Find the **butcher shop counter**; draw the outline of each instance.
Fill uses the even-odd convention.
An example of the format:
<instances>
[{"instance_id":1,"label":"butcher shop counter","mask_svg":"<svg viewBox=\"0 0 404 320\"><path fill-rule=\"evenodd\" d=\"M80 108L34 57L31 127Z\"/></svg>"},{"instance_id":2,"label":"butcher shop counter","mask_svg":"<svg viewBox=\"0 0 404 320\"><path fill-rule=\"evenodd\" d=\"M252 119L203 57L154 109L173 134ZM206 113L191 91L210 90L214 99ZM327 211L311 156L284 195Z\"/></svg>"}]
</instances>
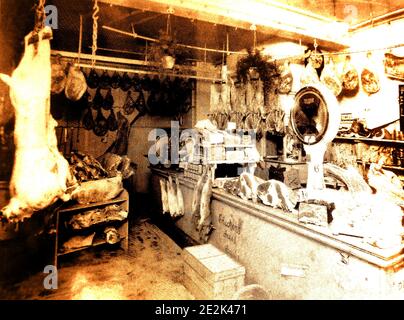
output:
<instances>
[{"instance_id":1,"label":"butcher shop counter","mask_svg":"<svg viewBox=\"0 0 404 320\"><path fill-rule=\"evenodd\" d=\"M383 250L366 243L361 239L349 236L335 235L327 228L300 223L289 213L234 196L221 189L214 189L211 203L212 221L214 230L210 237L209 242L230 255L246 268L246 284L260 284L267 290L271 299L404 299L404 246ZM151 184L157 210L162 210L160 186L160 179L167 179L168 175L178 176L184 197L185 209L185 216L175 222L176 226L197 242L199 238L191 219L191 207L195 181L184 178L181 172L152 168Z\"/></svg>"}]
</instances>

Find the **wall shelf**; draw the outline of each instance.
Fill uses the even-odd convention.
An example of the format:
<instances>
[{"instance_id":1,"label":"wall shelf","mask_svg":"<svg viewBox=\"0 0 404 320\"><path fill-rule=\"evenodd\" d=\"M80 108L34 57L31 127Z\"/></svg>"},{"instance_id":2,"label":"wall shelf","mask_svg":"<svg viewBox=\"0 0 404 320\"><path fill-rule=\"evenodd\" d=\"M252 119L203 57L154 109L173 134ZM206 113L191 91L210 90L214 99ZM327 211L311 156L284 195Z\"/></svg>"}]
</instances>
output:
<instances>
[{"instance_id":1,"label":"wall shelf","mask_svg":"<svg viewBox=\"0 0 404 320\"><path fill-rule=\"evenodd\" d=\"M128 241L129 229L128 218L121 221L114 220L108 221L87 227L86 229L74 230L67 229L66 225L63 223L70 219L72 214L78 214L82 212L115 204L119 205L121 209L129 212L129 194L125 189L117 198L107 201L83 205L67 203L56 212L56 226L55 241L54 264L56 267L58 264L58 258L68 254L107 244L106 240L101 235L101 230L107 226L116 226L119 222L119 226L116 227L120 237L119 245L126 251L128 250ZM79 248L75 248L67 250L62 250L62 245L61 240L66 239L74 234L78 235L84 232L95 229L95 235L93 242L90 246L84 246Z\"/></svg>"},{"instance_id":2,"label":"wall shelf","mask_svg":"<svg viewBox=\"0 0 404 320\"><path fill-rule=\"evenodd\" d=\"M336 137L333 142L340 142L359 143L378 144L385 144L402 145L404 148L404 141L398 140L376 139L378 138L364 138L358 137L360 138L352 137Z\"/></svg>"},{"instance_id":3,"label":"wall shelf","mask_svg":"<svg viewBox=\"0 0 404 320\"><path fill-rule=\"evenodd\" d=\"M397 170L402 171L404 172L404 167L395 166L387 165L386 165L381 166L385 169L393 170ZM359 164L363 164L368 166L372 163L361 161L363 160L357 160L358 165Z\"/></svg>"}]
</instances>

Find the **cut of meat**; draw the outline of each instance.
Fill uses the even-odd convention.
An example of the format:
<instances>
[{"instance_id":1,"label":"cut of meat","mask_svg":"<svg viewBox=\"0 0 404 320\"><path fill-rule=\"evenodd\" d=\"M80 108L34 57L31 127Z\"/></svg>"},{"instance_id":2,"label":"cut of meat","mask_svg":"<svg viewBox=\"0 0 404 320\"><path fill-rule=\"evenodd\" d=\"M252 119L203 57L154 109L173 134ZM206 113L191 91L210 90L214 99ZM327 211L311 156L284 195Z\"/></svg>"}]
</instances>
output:
<instances>
[{"instance_id":1,"label":"cut of meat","mask_svg":"<svg viewBox=\"0 0 404 320\"><path fill-rule=\"evenodd\" d=\"M380 82L379 78L374 70L375 69L371 60L371 53L368 53L367 57L367 61L366 65L361 74L361 79L362 87L365 92L369 94L373 94L378 92L380 89Z\"/></svg>"},{"instance_id":2,"label":"cut of meat","mask_svg":"<svg viewBox=\"0 0 404 320\"><path fill-rule=\"evenodd\" d=\"M167 187L166 183L162 178L160 181L161 197L162 207L163 213L169 213L168 196L167 191Z\"/></svg>"},{"instance_id":3,"label":"cut of meat","mask_svg":"<svg viewBox=\"0 0 404 320\"><path fill-rule=\"evenodd\" d=\"M348 92L356 91L359 86L359 75L357 71L351 62L350 56L347 56L346 59L343 70L341 79L342 81L343 89Z\"/></svg>"},{"instance_id":4,"label":"cut of meat","mask_svg":"<svg viewBox=\"0 0 404 320\"><path fill-rule=\"evenodd\" d=\"M263 182L263 180L249 173L242 173L240 176L240 191L239 195L242 199L247 200L253 200L253 202L257 202L258 196L257 189L259 185L259 184Z\"/></svg>"},{"instance_id":5,"label":"cut of meat","mask_svg":"<svg viewBox=\"0 0 404 320\"><path fill-rule=\"evenodd\" d=\"M80 100L84 94L87 90L87 85L86 80L84 75L80 69L73 66L71 66L68 74L65 91L66 96L69 100L76 101Z\"/></svg>"},{"instance_id":6,"label":"cut of meat","mask_svg":"<svg viewBox=\"0 0 404 320\"><path fill-rule=\"evenodd\" d=\"M93 181L83 182L72 194L72 199L76 200L79 204L88 204L92 203L108 201L114 199L123 191L122 176L118 175L117 177L106 179L101 179Z\"/></svg>"},{"instance_id":7,"label":"cut of meat","mask_svg":"<svg viewBox=\"0 0 404 320\"><path fill-rule=\"evenodd\" d=\"M83 118L83 125L86 130L93 130L95 124L94 121L92 113L91 108L87 108L85 111Z\"/></svg>"},{"instance_id":8,"label":"cut of meat","mask_svg":"<svg viewBox=\"0 0 404 320\"><path fill-rule=\"evenodd\" d=\"M128 154L128 146L129 134L130 128L129 123L125 116L122 115L120 111L117 113L118 119L118 128L117 137L113 144L108 148L107 152L123 156Z\"/></svg>"},{"instance_id":9,"label":"cut of meat","mask_svg":"<svg viewBox=\"0 0 404 320\"><path fill-rule=\"evenodd\" d=\"M319 83L320 81L316 70L311 64L311 62L309 62L306 67L301 76L300 83L301 81L301 86L304 87L313 84Z\"/></svg>"},{"instance_id":10,"label":"cut of meat","mask_svg":"<svg viewBox=\"0 0 404 320\"><path fill-rule=\"evenodd\" d=\"M131 88L132 84L132 80L129 76L128 73L124 73L123 77L121 79L120 87L122 90L126 92Z\"/></svg>"},{"instance_id":11,"label":"cut of meat","mask_svg":"<svg viewBox=\"0 0 404 320\"><path fill-rule=\"evenodd\" d=\"M178 209L177 216L181 217L184 216L185 212L184 203L184 199L183 195L179 181L178 177L176 177L177 198L177 207Z\"/></svg>"},{"instance_id":12,"label":"cut of meat","mask_svg":"<svg viewBox=\"0 0 404 320\"><path fill-rule=\"evenodd\" d=\"M124 106L124 114L127 115L131 115L135 110L135 102L132 97L131 95L131 91L129 90L127 94L127 95Z\"/></svg>"},{"instance_id":13,"label":"cut of meat","mask_svg":"<svg viewBox=\"0 0 404 320\"><path fill-rule=\"evenodd\" d=\"M11 77L0 74L0 79L9 84L11 101L15 109L15 132L14 136L16 149L15 160L10 187L10 193L12 197L9 204L0 211L7 219L19 221L31 216L34 211L44 209L59 199L67 201L71 198L67 193L68 187L76 183L70 173L68 161L58 152L55 128L57 124L50 113L51 72L50 51L50 41L43 39L44 35L52 33L51 29L47 27L39 32L39 41L36 45L28 43L28 39L33 38L31 33L25 39L25 52L19 65Z\"/></svg>"},{"instance_id":14,"label":"cut of meat","mask_svg":"<svg viewBox=\"0 0 404 320\"><path fill-rule=\"evenodd\" d=\"M86 211L75 215L71 218L67 224L74 230L79 230L88 228L95 225L107 222L116 221L121 221L125 220L128 216L128 212L123 210L117 205L109 205L104 208L100 209L100 208L93 210Z\"/></svg>"},{"instance_id":15,"label":"cut of meat","mask_svg":"<svg viewBox=\"0 0 404 320\"><path fill-rule=\"evenodd\" d=\"M344 169L338 166L328 163L324 164L324 175L332 177L344 183L347 187L348 191L355 193L365 193L370 194L371 190L369 186L363 178L355 168L351 167L347 169Z\"/></svg>"},{"instance_id":16,"label":"cut of meat","mask_svg":"<svg viewBox=\"0 0 404 320\"><path fill-rule=\"evenodd\" d=\"M99 87L96 91L94 98L92 102L92 107L97 110L99 110L102 106L104 102L104 99L101 93L101 89Z\"/></svg>"},{"instance_id":17,"label":"cut of meat","mask_svg":"<svg viewBox=\"0 0 404 320\"><path fill-rule=\"evenodd\" d=\"M341 93L342 89L342 85L341 82L337 76L335 71L334 64L331 58L328 58L328 60L324 68L320 79L323 84L330 90L332 91L335 96L337 96Z\"/></svg>"},{"instance_id":18,"label":"cut of meat","mask_svg":"<svg viewBox=\"0 0 404 320\"><path fill-rule=\"evenodd\" d=\"M202 191L200 203L200 217L197 228L198 231L202 229L202 227L210 216L211 212L210 207L211 198L212 194L212 178L208 174L207 180L203 186Z\"/></svg>"},{"instance_id":19,"label":"cut of meat","mask_svg":"<svg viewBox=\"0 0 404 320\"><path fill-rule=\"evenodd\" d=\"M293 76L291 71L289 62L287 61L286 61L281 69L280 78L280 83L278 88L278 92L281 94L287 94L291 92L293 84Z\"/></svg>"},{"instance_id":20,"label":"cut of meat","mask_svg":"<svg viewBox=\"0 0 404 320\"><path fill-rule=\"evenodd\" d=\"M275 180L270 180L260 184L257 189L258 196L262 202L266 205L291 212L295 211L295 207L297 203L298 198L296 192L290 189L283 183L279 181Z\"/></svg>"},{"instance_id":21,"label":"cut of meat","mask_svg":"<svg viewBox=\"0 0 404 320\"><path fill-rule=\"evenodd\" d=\"M95 125L93 131L96 135L101 137L106 135L107 134L109 129L109 125L107 119L104 117L102 112L99 108L95 122Z\"/></svg>"},{"instance_id":22,"label":"cut of meat","mask_svg":"<svg viewBox=\"0 0 404 320\"><path fill-rule=\"evenodd\" d=\"M114 105L114 98L112 94L112 90L110 89L109 88L105 98L104 99L102 104L102 108L105 110L112 110L112 109Z\"/></svg>"},{"instance_id":23,"label":"cut of meat","mask_svg":"<svg viewBox=\"0 0 404 320\"><path fill-rule=\"evenodd\" d=\"M65 88L67 80L66 74L63 66L61 65L60 60L60 55L57 59L56 63L52 64L51 69L51 78L52 76L51 85L51 90L52 94L60 94Z\"/></svg>"},{"instance_id":24,"label":"cut of meat","mask_svg":"<svg viewBox=\"0 0 404 320\"><path fill-rule=\"evenodd\" d=\"M361 78L362 86L363 90L369 94L373 94L376 93L380 90L379 79L377 75L373 72L371 70L365 69L364 69L361 74Z\"/></svg>"},{"instance_id":25,"label":"cut of meat","mask_svg":"<svg viewBox=\"0 0 404 320\"><path fill-rule=\"evenodd\" d=\"M87 77L87 82L88 86L92 89L96 89L98 87L99 83L99 77L95 70L93 69L92 69Z\"/></svg>"},{"instance_id":26,"label":"cut of meat","mask_svg":"<svg viewBox=\"0 0 404 320\"><path fill-rule=\"evenodd\" d=\"M102 89L107 89L109 88L111 79L110 78L107 71L104 71L104 72L100 78L99 81L99 87Z\"/></svg>"},{"instance_id":27,"label":"cut of meat","mask_svg":"<svg viewBox=\"0 0 404 320\"><path fill-rule=\"evenodd\" d=\"M168 202L169 208L169 212L172 217L176 217L178 214L177 197L176 192L176 188L174 187L173 180L171 176L170 175L167 184Z\"/></svg>"}]
</instances>

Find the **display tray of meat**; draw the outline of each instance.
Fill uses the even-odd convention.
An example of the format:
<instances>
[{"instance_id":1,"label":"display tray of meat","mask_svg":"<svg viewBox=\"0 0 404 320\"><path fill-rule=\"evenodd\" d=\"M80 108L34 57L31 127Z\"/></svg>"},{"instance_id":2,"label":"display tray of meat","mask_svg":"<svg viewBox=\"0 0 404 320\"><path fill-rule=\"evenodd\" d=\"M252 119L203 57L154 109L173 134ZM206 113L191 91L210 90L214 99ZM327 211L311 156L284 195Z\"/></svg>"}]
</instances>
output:
<instances>
[{"instance_id":1,"label":"display tray of meat","mask_svg":"<svg viewBox=\"0 0 404 320\"><path fill-rule=\"evenodd\" d=\"M79 152L75 152L70 155L68 159L70 165L70 169L72 173L76 178L79 182L83 182L101 179L108 177L108 173L102 166L99 161L90 155L87 155Z\"/></svg>"}]
</instances>

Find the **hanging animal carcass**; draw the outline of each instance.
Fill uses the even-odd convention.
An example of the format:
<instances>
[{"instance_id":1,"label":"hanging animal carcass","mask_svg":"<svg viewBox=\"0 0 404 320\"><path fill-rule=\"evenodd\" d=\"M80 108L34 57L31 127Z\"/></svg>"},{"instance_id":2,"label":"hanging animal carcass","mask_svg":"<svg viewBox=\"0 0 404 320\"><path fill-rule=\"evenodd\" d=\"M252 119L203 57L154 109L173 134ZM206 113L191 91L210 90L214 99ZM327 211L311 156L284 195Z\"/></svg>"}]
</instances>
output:
<instances>
[{"instance_id":1,"label":"hanging animal carcass","mask_svg":"<svg viewBox=\"0 0 404 320\"><path fill-rule=\"evenodd\" d=\"M25 51L22 59L17 69L13 72L12 77L0 73L0 79L10 86L10 97L15 110L15 132L14 136L16 148L15 159L10 187L10 193L12 197L8 205L1 210L1 215L10 220L19 221L29 217L36 211L44 209L59 199L66 201L71 198L67 193L68 187L75 184L74 178L71 176L68 162L59 152L57 148L57 140L55 131L56 121L51 117L50 110L51 75L50 43L51 29L47 26L38 34L39 42L30 44L29 40L33 37L32 33L25 37Z\"/></svg>"}]
</instances>

